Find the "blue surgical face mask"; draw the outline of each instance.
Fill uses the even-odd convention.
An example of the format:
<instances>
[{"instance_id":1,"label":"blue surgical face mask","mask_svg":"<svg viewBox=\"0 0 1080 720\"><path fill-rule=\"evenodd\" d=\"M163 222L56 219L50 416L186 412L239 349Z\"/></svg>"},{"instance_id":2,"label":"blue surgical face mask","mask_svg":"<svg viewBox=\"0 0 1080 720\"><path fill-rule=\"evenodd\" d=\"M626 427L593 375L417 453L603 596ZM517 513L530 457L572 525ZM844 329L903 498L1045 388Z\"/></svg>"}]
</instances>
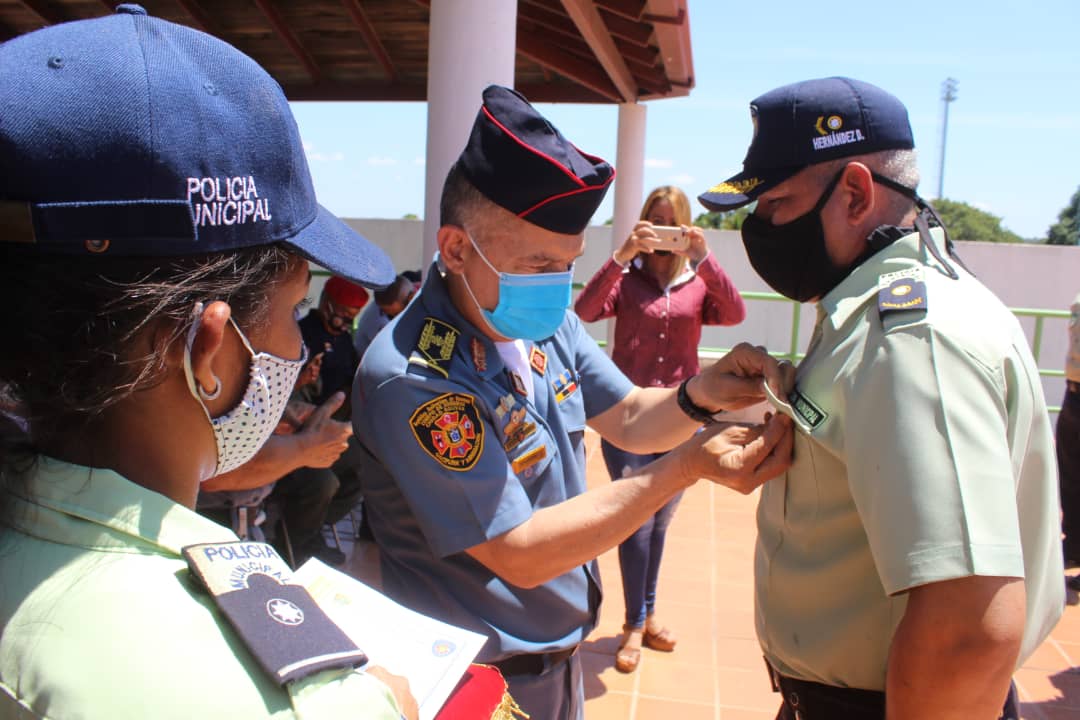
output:
<instances>
[{"instance_id":1,"label":"blue surgical face mask","mask_svg":"<svg viewBox=\"0 0 1080 720\"><path fill-rule=\"evenodd\" d=\"M466 233L476 252L488 267L498 276L499 297L495 310L491 311L481 308L463 274L464 285L484 318L493 330L504 337L514 339L542 340L552 336L562 323L571 301L573 266L567 271L535 274L515 274L498 271L484 255L470 235Z\"/></svg>"}]
</instances>

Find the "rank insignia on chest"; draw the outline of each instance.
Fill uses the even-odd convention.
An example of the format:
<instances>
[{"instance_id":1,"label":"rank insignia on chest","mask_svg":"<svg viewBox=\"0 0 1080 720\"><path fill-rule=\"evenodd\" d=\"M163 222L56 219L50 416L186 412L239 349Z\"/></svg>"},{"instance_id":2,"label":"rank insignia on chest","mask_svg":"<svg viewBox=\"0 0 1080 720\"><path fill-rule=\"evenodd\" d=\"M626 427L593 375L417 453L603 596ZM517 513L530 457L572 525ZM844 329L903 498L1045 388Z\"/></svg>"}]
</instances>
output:
<instances>
[{"instance_id":1,"label":"rank insignia on chest","mask_svg":"<svg viewBox=\"0 0 1080 720\"><path fill-rule=\"evenodd\" d=\"M280 685L326 669L354 667L366 663L367 657L324 612L304 587L294 582L291 571L273 547L264 543L241 541L235 542L191 545L184 547L182 553L192 574L207 591L261 666Z\"/></svg>"},{"instance_id":2,"label":"rank insignia on chest","mask_svg":"<svg viewBox=\"0 0 1080 720\"><path fill-rule=\"evenodd\" d=\"M531 477L533 467L546 457L546 445L541 445L513 460L511 464L513 471L517 474L524 472L527 477Z\"/></svg>"},{"instance_id":3,"label":"rank insignia on chest","mask_svg":"<svg viewBox=\"0 0 1080 720\"><path fill-rule=\"evenodd\" d=\"M921 268L912 268L907 270L884 274L879 277L878 286L878 304L879 314L883 316L890 313L905 311L926 311L928 306L927 291Z\"/></svg>"},{"instance_id":4,"label":"rank insignia on chest","mask_svg":"<svg viewBox=\"0 0 1080 720\"><path fill-rule=\"evenodd\" d=\"M567 398L577 391L578 387L573 375L569 369L564 369L552 383L557 403L561 403Z\"/></svg>"},{"instance_id":5,"label":"rank insignia on chest","mask_svg":"<svg viewBox=\"0 0 1080 720\"><path fill-rule=\"evenodd\" d=\"M477 337L473 337L470 342L470 348L474 367L477 373L483 373L487 371L486 354L486 350L481 340Z\"/></svg>"},{"instance_id":6,"label":"rank insignia on chest","mask_svg":"<svg viewBox=\"0 0 1080 720\"><path fill-rule=\"evenodd\" d=\"M507 370L512 385L515 392L524 397L528 395L528 390L522 378L517 372Z\"/></svg>"},{"instance_id":7,"label":"rank insignia on chest","mask_svg":"<svg viewBox=\"0 0 1080 720\"><path fill-rule=\"evenodd\" d=\"M504 439L503 446L507 452L512 451L524 440L536 432L536 423L526 421L527 412L524 406L518 406L510 409L508 421L503 428Z\"/></svg>"},{"instance_id":8,"label":"rank insignia on chest","mask_svg":"<svg viewBox=\"0 0 1080 720\"><path fill-rule=\"evenodd\" d=\"M546 370L547 358L545 353L535 346L532 347L529 360L532 369L537 372L540 376L544 375Z\"/></svg>"},{"instance_id":9,"label":"rank insignia on chest","mask_svg":"<svg viewBox=\"0 0 1080 720\"><path fill-rule=\"evenodd\" d=\"M416 349L421 355L414 353L408 361L417 363L436 371L444 377L448 377L448 366L456 344L459 331L450 325L437 319L429 317L426 320L417 343Z\"/></svg>"},{"instance_id":10,"label":"rank insignia on chest","mask_svg":"<svg viewBox=\"0 0 1080 720\"><path fill-rule=\"evenodd\" d=\"M476 465L482 453L485 427L479 417L473 396L457 393L445 393L419 406L410 418L410 425L414 436L421 448L441 465L453 471L466 471Z\"/></svg>"}]
</instances>

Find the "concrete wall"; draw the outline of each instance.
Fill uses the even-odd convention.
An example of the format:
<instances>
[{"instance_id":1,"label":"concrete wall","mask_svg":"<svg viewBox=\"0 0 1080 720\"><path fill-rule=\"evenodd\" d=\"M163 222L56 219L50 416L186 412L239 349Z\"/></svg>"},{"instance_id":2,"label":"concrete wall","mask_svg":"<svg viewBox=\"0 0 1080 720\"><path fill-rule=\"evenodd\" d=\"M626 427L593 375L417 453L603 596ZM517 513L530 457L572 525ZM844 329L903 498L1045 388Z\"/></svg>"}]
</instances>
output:
<instances>
[{"instance_id":1,"label":"concrete wall","mask_svg":"<svg viewBox=\"0 0 1080 720\"><path fill-rule=\"evenodd\" d=\"M1080 247L958 242L959 253L970 269L1011 308L1067 310L1072 300L1080 290ZM793 302L749 301L747 320L735 328L708 327L703 330L702 346L727 348L743 340L777 350L789 350ZM348 219L347 223L388 252L398 270L425 267L431 262L421 257L423 222L416 220ZM771 292L749 266L738 232L710 230L706 233L710 248L740 290ZM575 280L584 283L611 253L610 226L594 226L587 229L585 254L575 266ZM1062 319L1045 320L1039 362L1042 368L1062 369L1066 348L1066 321ZM798 351L804 351L814 322L814 307L802 306ZM1063 381L1059 378L1043 378L1049 404L1058 405L1063 392ZM606 337L606 321L589 324L590 333L599 340ZM1021 318L1030 343L1034 336L1034 319ZM321 286L320 282L314 284L312 293L315 298Z\"/></svg>"}]
</instances>

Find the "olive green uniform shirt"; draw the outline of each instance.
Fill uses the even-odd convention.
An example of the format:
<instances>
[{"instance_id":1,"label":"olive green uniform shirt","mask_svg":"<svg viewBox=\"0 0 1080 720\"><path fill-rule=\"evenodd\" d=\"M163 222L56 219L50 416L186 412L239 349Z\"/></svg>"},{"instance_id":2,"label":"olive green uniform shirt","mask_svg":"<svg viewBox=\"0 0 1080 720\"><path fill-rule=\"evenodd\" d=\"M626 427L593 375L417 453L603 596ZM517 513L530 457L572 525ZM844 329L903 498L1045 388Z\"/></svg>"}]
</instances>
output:
<instances>
[{"instance_id":1,"label":"olive green uniform shirt","mask_svg":"<svg viewBox=\"0 0 1080 720\"><path fill-rule=\"evenodd\" d=\"M401 716L387 686L361 671L325 671L282 688L267 677L208 596L195 585L180 554L181 547L197 543L237 541L232 532L157 493L134 484L109 470L93 470L43 458L26 478L32 500L17 500L12 520L18 529L0 528L0 718L67 720L73 718L117 720L295 718L351 717L396 720Z\"/></svg>"},{"instance_id":2,"label":"olive green uniform shirt","mask_svg":"<svg viewBox=\"0 0 1080 720\"><path fill-rule=\"evenodd\" d=\"M1065 363L1065 373L1067 381L1080 382L1080 295L1077 295L1071 306L1071 312L1068 324L1069 345Z\"/></svg>"},{"instance_id":3,"label":"olive green uniform shirt","mask_svg":"<svg viewBox=\"0 0 1080 720\"><path fill-rule=\"evenodd\" d=\"M792 405L797 422L794 463L786 474L763 485L758 511L759 535L755 554L756 629L767 658L783 675L833 685L884 691L889 644L905 610L908 588L973 575L1023 578L1028 598L1021 662L1040 644L1060 617L1064 601L1057 479L1052 431L1035 362L1017 320L989 290L958 266L959 280L949 278L927 259L916 234L903 238L868 259L818 303L818 321L805 359L799 365ZM879 306L879 276L905 270L911 279L887 298L898 310L883 312Z\"/></svg>"}]
</instances>

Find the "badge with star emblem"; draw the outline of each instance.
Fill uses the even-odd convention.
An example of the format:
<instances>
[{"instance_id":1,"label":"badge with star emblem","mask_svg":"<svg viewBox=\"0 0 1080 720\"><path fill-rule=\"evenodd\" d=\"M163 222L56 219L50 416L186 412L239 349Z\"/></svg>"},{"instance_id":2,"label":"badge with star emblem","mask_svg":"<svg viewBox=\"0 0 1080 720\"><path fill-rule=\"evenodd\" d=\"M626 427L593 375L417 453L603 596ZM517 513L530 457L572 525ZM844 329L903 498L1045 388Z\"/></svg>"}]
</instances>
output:
<instances>
[{"instance_id":1,"label":"badge with star emblem","mask_svg":"<svg viewBox=\"0 0 1080 720\"><path fill-rule=\"evenodd\" d=\"M471 396L459 393L445 393L419 406L410 417L410 426L414 436L421 448L442 466L455 471L465 471L474 467L482 454L484 437L484 427L475 405L475 399Z\"/></svg>"}]
</instances>

